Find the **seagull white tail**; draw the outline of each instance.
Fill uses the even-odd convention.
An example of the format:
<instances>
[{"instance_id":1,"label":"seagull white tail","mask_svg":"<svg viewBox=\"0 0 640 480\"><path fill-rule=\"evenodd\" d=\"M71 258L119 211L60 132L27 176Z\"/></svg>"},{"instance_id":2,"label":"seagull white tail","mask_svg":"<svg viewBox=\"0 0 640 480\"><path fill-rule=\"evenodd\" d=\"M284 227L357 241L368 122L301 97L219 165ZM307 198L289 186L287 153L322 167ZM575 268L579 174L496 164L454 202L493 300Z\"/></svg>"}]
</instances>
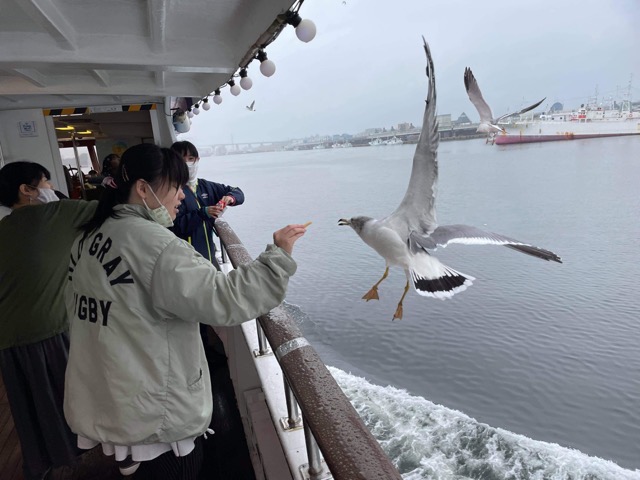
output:
<instances>
[{"instance_id":1,"label":"seagull white tail","mask_svg":"<svg viewBox=\"0 0 640 480\"><path fill-rule=\"evenodd\" d=\"M443 300L451 297L457 293L464 291L467 287L471 286L475 278L457 271L443 264L433 257L427 256L421 258L420 265L409 269L409 274L414 287L418 294L431 297L438 298Z\"/></svg>"}]
</instances>

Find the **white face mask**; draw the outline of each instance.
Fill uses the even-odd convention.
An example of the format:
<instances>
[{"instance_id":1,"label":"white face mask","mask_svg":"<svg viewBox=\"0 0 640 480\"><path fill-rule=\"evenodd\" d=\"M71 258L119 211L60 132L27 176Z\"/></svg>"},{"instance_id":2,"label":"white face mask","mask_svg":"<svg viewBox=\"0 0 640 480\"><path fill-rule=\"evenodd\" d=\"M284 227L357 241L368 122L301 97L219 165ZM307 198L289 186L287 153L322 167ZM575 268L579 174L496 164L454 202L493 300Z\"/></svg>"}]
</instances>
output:
<instances>
[{"instance_id":1,"label":"white face mask","mask_svg":"<svg viewBox=\"0 0 640 480\"><path fill-rule=\"evenodd\" d=\"M196 183L197 179L198 164L197 162L192 164L187 164L189 172L189 182L187 183L192 184L192 185Z\"/></svg>"},{"instance_id":2,"label":"white face mask","mask_svg":"<svg viewBox=\"0 0 640 480\"><path fill-rule=\"evenodd\" d=\"M160 205L159 207L152 209L148 206L145 200L143 198L143 203L154 220L161 225L165 227L169 227L173 226L173 221L167 208L162 204L149 184L148 185L154 197Z\"/></svg>"},{"instance_id":3,"label":"white face mask","mask_svg":"<svg viewBox=\"0 0 640 480\"><path fill-rule=\"evenodd\" d=\"M53 190L48 188L38 188L38 196L35 198L42 203L48 203L52 202L59 201L59 199Z\"/></svg>"}]
</instances>

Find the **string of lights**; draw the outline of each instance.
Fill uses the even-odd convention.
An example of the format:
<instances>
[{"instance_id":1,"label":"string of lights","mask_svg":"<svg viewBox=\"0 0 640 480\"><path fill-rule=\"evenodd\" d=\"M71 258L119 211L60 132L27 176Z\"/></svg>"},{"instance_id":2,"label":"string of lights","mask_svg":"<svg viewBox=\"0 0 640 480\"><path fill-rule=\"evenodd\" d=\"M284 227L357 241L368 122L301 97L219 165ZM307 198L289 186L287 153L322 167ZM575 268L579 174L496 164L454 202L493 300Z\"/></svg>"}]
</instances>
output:
<instances>
[{"instance_id":1,"label":"string of lights","mask_svg":"<svg viewBox=\"0 0 640 480\"><path fill-rule=\"evenodd\" d=\"M186 120L191 118L195 115L199 115L201 109L207 112L211 107L208 97L212 97L214 104L219 105L223 100L220 90L228 86L231 94L237 96L244 90L252 89L253 81L248 75L248 66L255 60L260 62L259 71L266 77L270 77L276 73L276 64L268 58L265 50L279 35L288 25L293 26L298 39L306 43L312 41L316 34L316 27L313 21L306 19L302 19L298 12L304 0L298 0L288 11L278 16L267 30L252 46L240 62L238 67L238 71L233 73L227 82L217 88L211 93L199 100L185 112L180 108L173 113L173 122L177 132L182 133L188 131L190 126ZM240 78L238 86L233 78Z\"/></svg>"}]
</instances>

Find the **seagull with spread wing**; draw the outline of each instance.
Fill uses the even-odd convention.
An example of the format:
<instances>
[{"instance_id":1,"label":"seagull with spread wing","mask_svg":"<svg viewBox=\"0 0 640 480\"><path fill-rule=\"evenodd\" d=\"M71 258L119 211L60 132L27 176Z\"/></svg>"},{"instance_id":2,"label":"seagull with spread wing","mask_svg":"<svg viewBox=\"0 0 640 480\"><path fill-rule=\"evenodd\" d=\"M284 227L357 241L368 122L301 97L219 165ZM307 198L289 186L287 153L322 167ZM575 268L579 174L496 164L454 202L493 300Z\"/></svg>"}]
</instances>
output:
<instances>
[{"instance_id":1,"label":"seagull with spread wing","mask_svg":"<svg viewBox=\"0 0 640 480\"><path fill-rule=\"evenodd\" d=\"M249 105L245 107L250 111L255 111L254 104L255 106L255 100Z\"/></svg>"},{"instance_id":2,"label":"seagull with spread wing","mask_svg":"<svg viewBox=\"0 0 640 480\"><path fill-rule=\"evenodd\" d=\"M497 133L505 132L504 128L498 125L499 122L509 117L527 112L539 106L546 98L546 97L538 102L523 109L517 112L508 113L494 119L491 109L484 99L480 90L477 82L470 68L466 67L464 74L464 82L469 98L479 113L480 119L480 124L476 131L480 133L488 133L487 141L492 140Z\"/></svg>"},{"instance_id":3,"label":"seagull with spread wing","mask_svg":"<svg viewBox=\"0 0 640 480\"><path fill-rule=\"evenodd\" d=\"M450 268L431 255L429 251L453 243L502 245L542 259L562 263L560 257L554 253L499 234L487 232L471 226L461 225L437 226L435 204L438 172L437 151L439 140L438 126L436 120L436 94L434 68L429 46L423 38L427 61L427 73L429 84L422 129L414 156L408 188L400 205L392 214L380 220L360 215L349 219L340 219L338 224L351 226L361 239L385 259L386 269L381 279L363 296L364 300L378 299L378 286L387 277L390 266L398 266L405 271L407 282L393 318L401 319L403 315L402 304L411 283L419 295L445 299L449 298L471 285L474 278Z\"/></svg>"}]
</instances>

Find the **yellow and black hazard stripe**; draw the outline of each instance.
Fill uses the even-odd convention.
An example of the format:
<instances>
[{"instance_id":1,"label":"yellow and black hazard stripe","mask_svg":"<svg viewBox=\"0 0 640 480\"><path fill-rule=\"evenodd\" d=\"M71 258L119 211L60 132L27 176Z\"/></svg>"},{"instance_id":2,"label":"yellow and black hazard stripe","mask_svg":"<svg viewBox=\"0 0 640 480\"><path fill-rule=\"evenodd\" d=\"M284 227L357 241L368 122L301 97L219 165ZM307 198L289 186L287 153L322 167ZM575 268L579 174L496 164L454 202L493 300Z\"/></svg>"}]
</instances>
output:
<instances>
[{"instance_id":1,"label":"yellow and black hazard stripe","mask_svg":"<svg viewBox=\"0 0 640 480\"><path fill-rule=\"evenodd\" d=\"M156 108L156 104L140 104L138 105L123 105L122 107L122 111L127 111L131 112L138 111L142 111L155 110Z\"/></svg>"},{"instance_id":2,"label":"yellow and black hazard stripe","mask_svg":"<svg viewBox=\"0 0 640 480\"><path fill-rule=\"evenodd\" d=\"M91 113L91 107L76 107L74 108L43 109L44 116L53 116L74 115ZM157 105L153 103L151 104L145 104L123 105L119 106L122 112L132 112L143 111L156 110Z\"/></svg>"},{"instance_id":3,"label":"yellow and black hazard stripe","mask_svg":"<svg viewBox=\"0 0 640 480\"><path fill-rule=\"evenodd\" d=\"M79 107L75 108L70 108L48 109L43 109L44 116L56 116L65 115L84 114L89 112L89 107Z\"/></svg>"}]
</instances>

